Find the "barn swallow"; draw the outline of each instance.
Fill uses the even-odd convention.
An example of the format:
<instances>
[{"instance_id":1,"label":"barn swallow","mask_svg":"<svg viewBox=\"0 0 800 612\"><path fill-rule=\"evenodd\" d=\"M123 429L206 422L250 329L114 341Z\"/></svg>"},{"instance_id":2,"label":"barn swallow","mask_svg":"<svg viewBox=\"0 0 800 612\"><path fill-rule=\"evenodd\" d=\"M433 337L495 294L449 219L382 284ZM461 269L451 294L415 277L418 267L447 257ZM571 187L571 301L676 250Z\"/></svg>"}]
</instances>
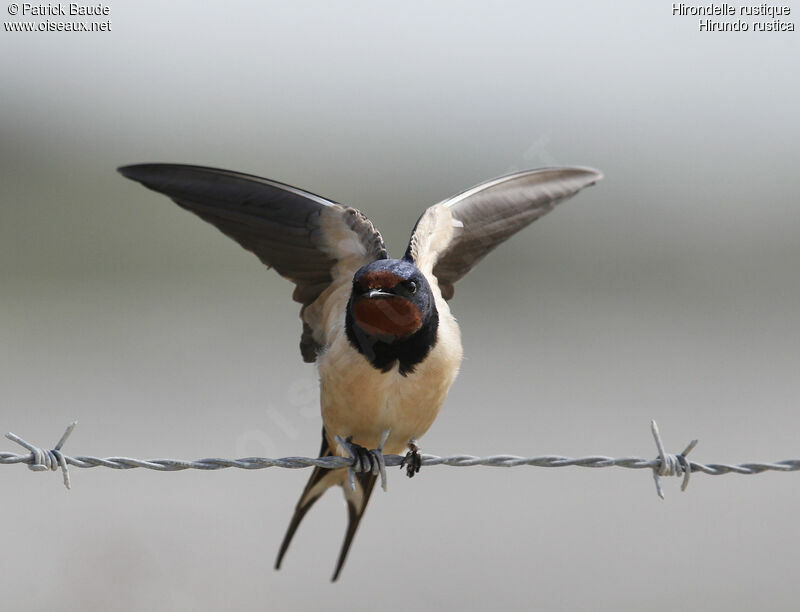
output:
<instances>
[{"instance_id":1,"label":"barn swallow","mask_svg":"<svg viewBox=\"0 0 800 612\"><path fill-rule=\"evenodd\" d=\"M299 347L304 361L317 363L321 387L322 441L320 456L347 456L355 449L363 459L366 449L376 449L384 433L388 431L382 451L397 455L408 449L406 471L410 477L420 469L417 441L433 423L458 372L462 356L460 331L447 303L454 296L454 284L494 248L574 194L602 178L597 170L576 167L548 168L519 172L485 182L428 208L417 220L403 258L390 259L381 235L362 212L277 181L225 170L177 164L142 164L119 168L121 174L173 199L179 205L213 225L296 285L292 296L301 306L302 333ZM350 519L332 580L337 580L376 481L375 470L357 472L354 488L348 487L347 470L315 468L296 506L275 565L277 570L303 517L326 490L335 485L343 486Z\"/></svg>"}]
</instances>

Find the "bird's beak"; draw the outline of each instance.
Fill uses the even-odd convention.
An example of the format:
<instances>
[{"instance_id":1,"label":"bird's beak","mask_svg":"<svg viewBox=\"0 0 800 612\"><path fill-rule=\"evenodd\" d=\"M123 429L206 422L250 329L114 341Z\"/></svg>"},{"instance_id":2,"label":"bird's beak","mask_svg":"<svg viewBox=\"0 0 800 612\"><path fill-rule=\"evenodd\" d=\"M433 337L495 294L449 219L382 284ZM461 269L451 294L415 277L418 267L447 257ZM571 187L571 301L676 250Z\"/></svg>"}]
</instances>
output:
<instances>
[{"instance_id":1,"label":"bird's beak","mask_svg":"<svg viewBox=\"0 0 800 612\"><path fill-rule=\"evenodd\" d=\"M380 298L395 297L394 294L377 289L372 289L367 292L364 297L369 298L367 299Z\"/></svg>"}]
</instances>

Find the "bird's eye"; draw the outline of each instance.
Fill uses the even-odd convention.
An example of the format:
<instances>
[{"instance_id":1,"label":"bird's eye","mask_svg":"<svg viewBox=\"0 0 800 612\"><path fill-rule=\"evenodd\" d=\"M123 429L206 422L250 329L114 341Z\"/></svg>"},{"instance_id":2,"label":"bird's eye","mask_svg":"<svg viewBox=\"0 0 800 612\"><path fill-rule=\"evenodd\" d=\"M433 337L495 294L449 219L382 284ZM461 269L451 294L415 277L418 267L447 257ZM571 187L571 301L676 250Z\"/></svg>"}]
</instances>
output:
<instances>
[{"instance_id":1,"label":"bird's eye","mask_svg":"<svg viewBox=\"0 0 800 612\"><path fill-rule=\"evenodd\" d=\"M417 284L413 281L408 281L406 285L408 289L409 293L413 294L416 293L417 289Z\"/></svg>"}]
</instances>

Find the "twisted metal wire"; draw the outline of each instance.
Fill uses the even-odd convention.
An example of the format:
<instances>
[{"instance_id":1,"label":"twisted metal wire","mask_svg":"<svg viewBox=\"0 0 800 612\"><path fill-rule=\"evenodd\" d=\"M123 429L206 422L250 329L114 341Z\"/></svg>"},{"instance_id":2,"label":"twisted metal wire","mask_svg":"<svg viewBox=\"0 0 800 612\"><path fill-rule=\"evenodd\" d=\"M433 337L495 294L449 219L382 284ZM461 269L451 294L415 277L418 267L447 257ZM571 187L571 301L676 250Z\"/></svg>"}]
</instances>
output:
<instances>
[{"instance_id":1,"label":"twisted metal wire","mask_svg":"<svg viewBox=\"0 0 800 612\"><path fill-rule=\"evenodd\" d=\"M683 476L682 490L686 489L691 474L697 472L713 475L720 475L733 473L747 475L773 471L785 472L800 471L800 459L791 459L767 463L755 462L739 464L703 464L685 458L698 442L694 439L681 454L666 454L656 422L652 420L651 429L659 454L653 459L630 457L615 458L604 456L588 456L575 458L553 455L526 457L511 455L497 455L482 457L467 455L454 455L443 457L421 454L421 464L425 466L447 465L457 467L487 466L492 467L508 467L527 466L551 468L572 466L590 468L617 467L631 469L652 469L658 496L664 497L660 481L660 476ZM120 470L139 468L165 472L180 471L189 469L210 470L233 468L252 470L274 467L293 469L316 467L329 469L349 468L351 480L355 471L370 471L367 466L359 465L359 459L346 447L351 456L265 458L255 457L235 459L207 458L191 461L168 459L145 460L123 457L68 456L61 452L61 448L78 422L73 422L67 429L53 450L44 450L29 443L12 433L5 434L7 438L25 447L29 452L25 454L0 452L0 465L23 463L35 471L62 469L66 489L70 488L68 466L83 468L103 467ZM386 467L400 466L405 457L400 455L381 455L380 448L369 452L379 454ZM385 473L380 469L381 481L385 485Z\"/></svg>"}]
</instances>

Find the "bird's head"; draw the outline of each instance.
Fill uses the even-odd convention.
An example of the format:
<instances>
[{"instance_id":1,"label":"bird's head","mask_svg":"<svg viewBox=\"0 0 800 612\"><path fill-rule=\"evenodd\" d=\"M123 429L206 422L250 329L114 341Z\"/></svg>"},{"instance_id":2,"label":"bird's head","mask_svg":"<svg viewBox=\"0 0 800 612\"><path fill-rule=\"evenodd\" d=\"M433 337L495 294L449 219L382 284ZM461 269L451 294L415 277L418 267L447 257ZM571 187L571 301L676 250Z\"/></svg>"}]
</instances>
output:
<instances>
[{"instance_id":1,"label":"bird's head","mask_svg":"<svg viewBox=\"0 0 800 612\"><path fill-rule=\"evenodd\" d=\"M436 315L434 300L429 283L417 267L408 260L383 259L372 262L358 270L354 276L351 297L347 308L354 324L366 335L388 342L409 338L418 331Z\"/></svg>"}]
</instances>

